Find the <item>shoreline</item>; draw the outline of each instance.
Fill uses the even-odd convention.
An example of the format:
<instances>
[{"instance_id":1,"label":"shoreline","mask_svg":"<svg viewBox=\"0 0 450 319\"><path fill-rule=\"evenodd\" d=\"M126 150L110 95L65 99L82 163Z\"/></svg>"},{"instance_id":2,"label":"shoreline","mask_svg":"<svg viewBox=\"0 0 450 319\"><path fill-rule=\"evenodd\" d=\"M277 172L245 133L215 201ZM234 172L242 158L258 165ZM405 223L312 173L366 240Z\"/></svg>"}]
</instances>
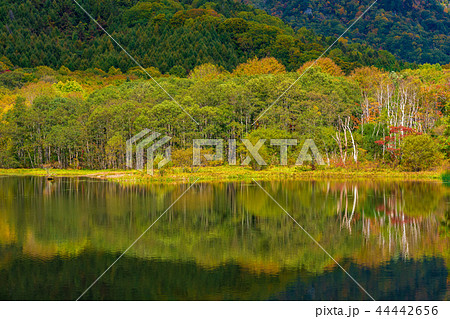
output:
<instances>
[{"instance_id":1,"label":"shoreline","mask_svg":"<svg viewBox=\"0 0 450 319\"><path fill-rule=\"evenodd\" d=\"M389 169L363 169L341 168L329 168L314 170L307 170L297 167L268 167L267 169L256 171L248 167L215 166L217 167L183 168L171 168L159 171L155 170L154 176L148 175L143 172L135 170L88 170L66 169L54 169L50 170L50 176L55 177L86 177L113 181L125 184L132 184L176 182L188 182L199 178L200 181L222 182L259 180L263 181L272 180L348 180L366 179L413 181L432 181L441 180L441 175L446 171L442 168L434 171L412 172L406 172ZM0 169L0 176L32 176L41 177L48 176L46 170L42 169Z\"/></svg>"}]
</instances>

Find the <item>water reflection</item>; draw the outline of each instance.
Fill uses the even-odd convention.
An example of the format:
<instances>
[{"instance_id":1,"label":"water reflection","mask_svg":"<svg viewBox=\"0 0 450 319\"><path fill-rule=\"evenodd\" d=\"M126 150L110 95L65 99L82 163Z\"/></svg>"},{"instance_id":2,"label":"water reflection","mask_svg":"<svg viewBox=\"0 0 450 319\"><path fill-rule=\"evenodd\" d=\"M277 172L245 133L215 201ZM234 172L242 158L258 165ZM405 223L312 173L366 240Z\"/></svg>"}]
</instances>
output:
<instances>
[{"instance_id":1,"label":"water reflection","mask_svg":"<svg viewBox=\"0 0 450 319\"><path fill-rule=\"evenodd\" d=\"M200 183L192 188L130 251L87 295L85 299L217 299L296 299L303 300L345 299L358 300L367 298L268 196L253 183ZM21 178L0 178L0 283L0 299L75 299L123 251L186 189L187 185L172 184L137 186L124 186L104 181L76 178L63 178L50 182L42 178L25 177ZM354 182L263 182L263 186L337 260L377 299L449 299L448 273L449 258L448 207L449 189L438 183Z\"/></svg>"}]
</instances>

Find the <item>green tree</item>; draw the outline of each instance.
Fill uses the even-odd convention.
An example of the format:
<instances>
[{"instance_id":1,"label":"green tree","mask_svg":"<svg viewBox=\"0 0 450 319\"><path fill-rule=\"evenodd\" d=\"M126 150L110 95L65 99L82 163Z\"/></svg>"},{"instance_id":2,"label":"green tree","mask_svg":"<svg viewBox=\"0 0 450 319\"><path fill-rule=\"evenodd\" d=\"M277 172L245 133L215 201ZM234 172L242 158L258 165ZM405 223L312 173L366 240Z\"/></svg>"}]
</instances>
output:
<instances>
[{"instance_id":1,"label":"green tree","mask_svg":"<svg viewBox=\"0 0 450 319\"><path fill-rule=\"evenodd\" d=\"M186 76L186 72L185 68L180 65L176 65L170 69L169 74L178 77L184 77Z\"/></svg>"},{"instance_id":2,"label":"green tree","mask_svg":"<svg viewBox=\"0 0 450 319\"><path fill-rule=\"evenodd\" d=\"M439 164L442 159L442 154L439 152L437 144L434 141L430 136L425 134L419 135L411 135L404 137L401 152L402 152L401 163L404 169L411 171L420 171L428 169Z\"/></svg>"}]
</instances>

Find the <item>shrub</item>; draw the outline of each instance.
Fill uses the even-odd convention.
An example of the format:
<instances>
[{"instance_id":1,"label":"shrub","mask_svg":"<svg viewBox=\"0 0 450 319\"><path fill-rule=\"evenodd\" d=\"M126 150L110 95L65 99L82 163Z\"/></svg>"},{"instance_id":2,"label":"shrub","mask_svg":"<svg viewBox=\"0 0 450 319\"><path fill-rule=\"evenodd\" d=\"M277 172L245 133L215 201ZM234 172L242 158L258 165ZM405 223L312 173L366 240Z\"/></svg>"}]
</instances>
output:
<instances>
[{"instance_id":1,"label":"shrub","mask_svg":"<svg viewBox=\"0 0 450 319\"><path fill-rule=\"evenodd\" d=\"M173 162L175 166L180 167L188 167L192 166L192 156L193 152L192 148L187 148L189 149L183 149L173 150L172 153L171 157Z\"/></svg>"},{"instance_id":2,"label":"shrub","mask_svg":"<svg viewBox=\"0 0 450 319\"><path fill-rule=\"evenodd\" d=\"M442 154L439 152L437 144L434 141L430 136L425 134L419 135L410 135L404 138L403 143L401 150L401 160L402 166L405 170L412 171L418 171L425 170L429 168L437 165L441 163L442 158Z\"/></svg>"}]
</instances>

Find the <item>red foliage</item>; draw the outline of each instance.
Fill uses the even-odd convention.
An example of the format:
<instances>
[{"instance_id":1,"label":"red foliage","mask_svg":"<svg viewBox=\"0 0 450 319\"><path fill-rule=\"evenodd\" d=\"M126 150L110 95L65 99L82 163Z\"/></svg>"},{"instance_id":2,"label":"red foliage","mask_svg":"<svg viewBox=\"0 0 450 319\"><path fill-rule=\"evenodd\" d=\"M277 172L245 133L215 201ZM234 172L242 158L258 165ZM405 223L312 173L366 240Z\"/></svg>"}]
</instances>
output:
<instances>
[{"instance_id":1,"label":"red foliage","mask_svg":"<svg viewBox=\"0 0 450 319\"><path fill-rule=\"evenodd\" d=\"M421 135L422 133L413 128L402 126L393 126L389 128L389 133L390 134L375 142L378 145L382 145L386 147L385 150L389 152L394 159L400 155L400 148L396 147L400 145L402 140L407 136L412 135Z\"/></svg>"}]
</instances>

